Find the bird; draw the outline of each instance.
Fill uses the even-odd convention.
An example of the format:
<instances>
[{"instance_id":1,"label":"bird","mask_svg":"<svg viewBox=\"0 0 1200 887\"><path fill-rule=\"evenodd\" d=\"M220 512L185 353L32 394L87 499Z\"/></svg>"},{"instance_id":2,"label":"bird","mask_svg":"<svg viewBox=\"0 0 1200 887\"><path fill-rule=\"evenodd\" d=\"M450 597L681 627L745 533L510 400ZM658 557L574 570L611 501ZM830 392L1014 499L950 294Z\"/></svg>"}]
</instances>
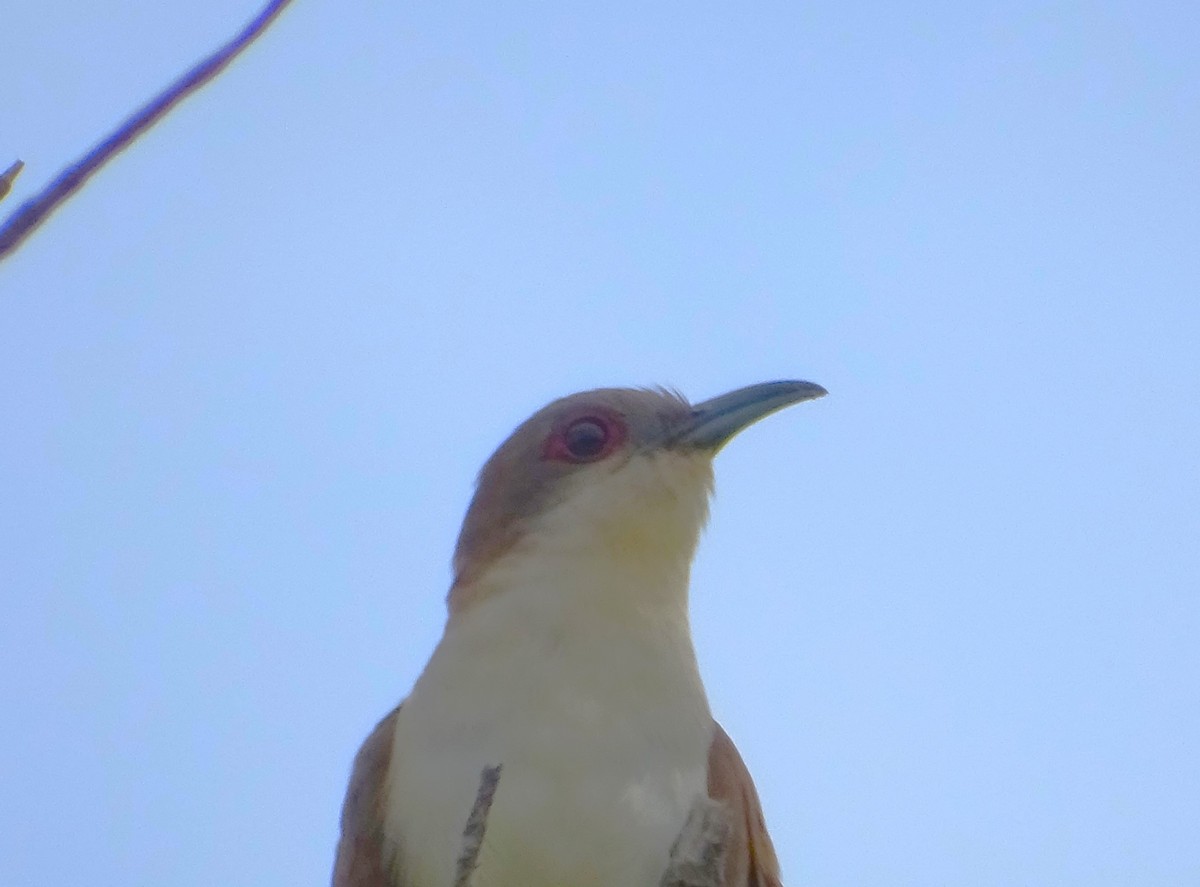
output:
<instances>
[{"instance_id":1,"label":"bird","mask_svg":"<svg viewBox=\"0 0 1200 887\"><path fill-rule=\"evenodd\" d=\"M407 698L379 722L356 754L342 810L332 887L453 887L466 824L485 768L501 766L470 887L657 887L692 804L709 797L724 806L730 828L725 846L722 887L781 887L780 869L753 781L736 747L713 716L699 672L689 621L689 576L713 489L713 457L739 430L784 407L826 395L824 387L803 380L753 384L693 405L677 392L663 388L606 388L556 399L516 428L482 467L456 543L445 630Z\"/></svg>"}]
</instances>

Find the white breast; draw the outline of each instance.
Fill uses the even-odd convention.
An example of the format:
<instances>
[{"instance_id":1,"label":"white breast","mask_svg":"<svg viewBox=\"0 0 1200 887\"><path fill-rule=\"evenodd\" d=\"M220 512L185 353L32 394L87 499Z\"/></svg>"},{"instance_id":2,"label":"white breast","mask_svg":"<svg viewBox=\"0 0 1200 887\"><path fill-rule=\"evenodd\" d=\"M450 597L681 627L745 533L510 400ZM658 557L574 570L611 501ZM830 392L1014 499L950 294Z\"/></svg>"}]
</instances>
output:
<instances>
[{"instance_id":1,"label":"white breast","mask_svg":"<svg viewBox=\"0 0 1200 887\"><path fill-rule=\"evenodd\" d=\"M690 805L706 791L707 752L714 727L691 647L686 611L687 564L664 576L661 570L616 569L611 563L580 564L577 555L556 565L539 556L536 570L518 556L490 578L504 586L455 619L400 712L396 724L385 831L405 887L450 887L482 768L500 763L503 767L472 887L656 887Z\"/></svg>"}]
</instances>

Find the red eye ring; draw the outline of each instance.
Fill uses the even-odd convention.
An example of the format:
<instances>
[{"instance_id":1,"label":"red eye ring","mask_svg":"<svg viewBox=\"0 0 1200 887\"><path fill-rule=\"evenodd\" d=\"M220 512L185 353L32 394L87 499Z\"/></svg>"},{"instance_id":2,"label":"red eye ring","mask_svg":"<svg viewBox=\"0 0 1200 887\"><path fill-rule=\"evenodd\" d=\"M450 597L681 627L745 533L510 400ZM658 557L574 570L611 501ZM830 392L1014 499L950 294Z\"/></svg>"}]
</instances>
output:
<instances>
[{"instance_id":1,"label":"red eye ring","mask_svg":"<svg viewBox=\"0 0 1200 887\"><path fill-rule=\"evenodd\" d=\"M557 426L546 441L543 456L547 459L578 464L597 461L609 455L625 441L626 427L622 417L607 410L593 410L586 413L573 415Z\"/></svg>"}]
</instances>

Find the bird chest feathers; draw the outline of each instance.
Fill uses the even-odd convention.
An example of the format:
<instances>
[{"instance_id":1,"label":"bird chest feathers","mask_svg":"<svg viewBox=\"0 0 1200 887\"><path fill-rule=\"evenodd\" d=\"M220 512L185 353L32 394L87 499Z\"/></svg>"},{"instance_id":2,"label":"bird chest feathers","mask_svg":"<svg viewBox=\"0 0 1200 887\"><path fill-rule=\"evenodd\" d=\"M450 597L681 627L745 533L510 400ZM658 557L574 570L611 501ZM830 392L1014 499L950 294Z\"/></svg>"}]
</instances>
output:
<instances>
[{"instance_id":1,"label":"bird chest feathers","mask_svg":"<svg viewBox=\"0 0 1200 887\"><path fill-rule=\"evenodd\" d=\"M670 848L693 802L705 794L707 753L712 735L712 720L691 647L686 618L686 571L671 580L681 584L678 607L667 607L661 574L653 591L629 586L650 577L620 576L597 564L560 574L557 584L544 585L545 576L503 576L509 587L480 601L451 625L397 718L387 815L387 835L405 837L394 846L405 883L449 887L483 767L501 763L503 770L490 815L473 887L521 884L530 887L655 886L667 863ZM618 584L606 589L583 587L597 582Z\"/></svg>"}]
</instances>

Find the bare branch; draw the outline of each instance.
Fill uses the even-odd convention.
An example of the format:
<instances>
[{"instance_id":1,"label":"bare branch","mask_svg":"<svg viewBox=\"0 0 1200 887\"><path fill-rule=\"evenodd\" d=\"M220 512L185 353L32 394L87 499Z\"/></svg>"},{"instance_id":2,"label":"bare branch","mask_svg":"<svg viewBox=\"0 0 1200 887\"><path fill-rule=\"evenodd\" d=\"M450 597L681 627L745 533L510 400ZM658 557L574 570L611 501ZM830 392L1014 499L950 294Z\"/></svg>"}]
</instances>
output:
<instances>
[{"instance_id":1,"label":"bare branch","mask_svg":"<svg viewBox=\"0 0 1200 887\"><path fill-rule=\"evenodd\" d=\"M158 121L184 99L213 79L247 47L261 35L289 4L292 0L270 0L262 11L234 38L211 54L139 109L106 138L87 152L79 161L68 167L40 193L25 203L0 225L0 262L6 258L97 171Z\"/></svg>"},{"instance_id":2,"label":"bare branch","mask_svg":"<svg viewBox=\"0 0 1200 887\"><path fill-rule=\"evenodd\" d=\"M694 804L680 834L671 849L670 862L660 882L660 887L723 887L728 841L731 827L725 805L709 798L701 798Z\"/></svg>"},{"instance_id":3,"label":"bare branch","mask_svg":"<svg viewBox=\"0 0 1200 887\"><path fill-rule=\"evenodd\" d=\"M463 834L463 848L457 861L454 887L466 887L477 864L486 828L486 822L500 777L502 765L483 768L475 802L467 821Z\"/></svg>"}]
</instances>

